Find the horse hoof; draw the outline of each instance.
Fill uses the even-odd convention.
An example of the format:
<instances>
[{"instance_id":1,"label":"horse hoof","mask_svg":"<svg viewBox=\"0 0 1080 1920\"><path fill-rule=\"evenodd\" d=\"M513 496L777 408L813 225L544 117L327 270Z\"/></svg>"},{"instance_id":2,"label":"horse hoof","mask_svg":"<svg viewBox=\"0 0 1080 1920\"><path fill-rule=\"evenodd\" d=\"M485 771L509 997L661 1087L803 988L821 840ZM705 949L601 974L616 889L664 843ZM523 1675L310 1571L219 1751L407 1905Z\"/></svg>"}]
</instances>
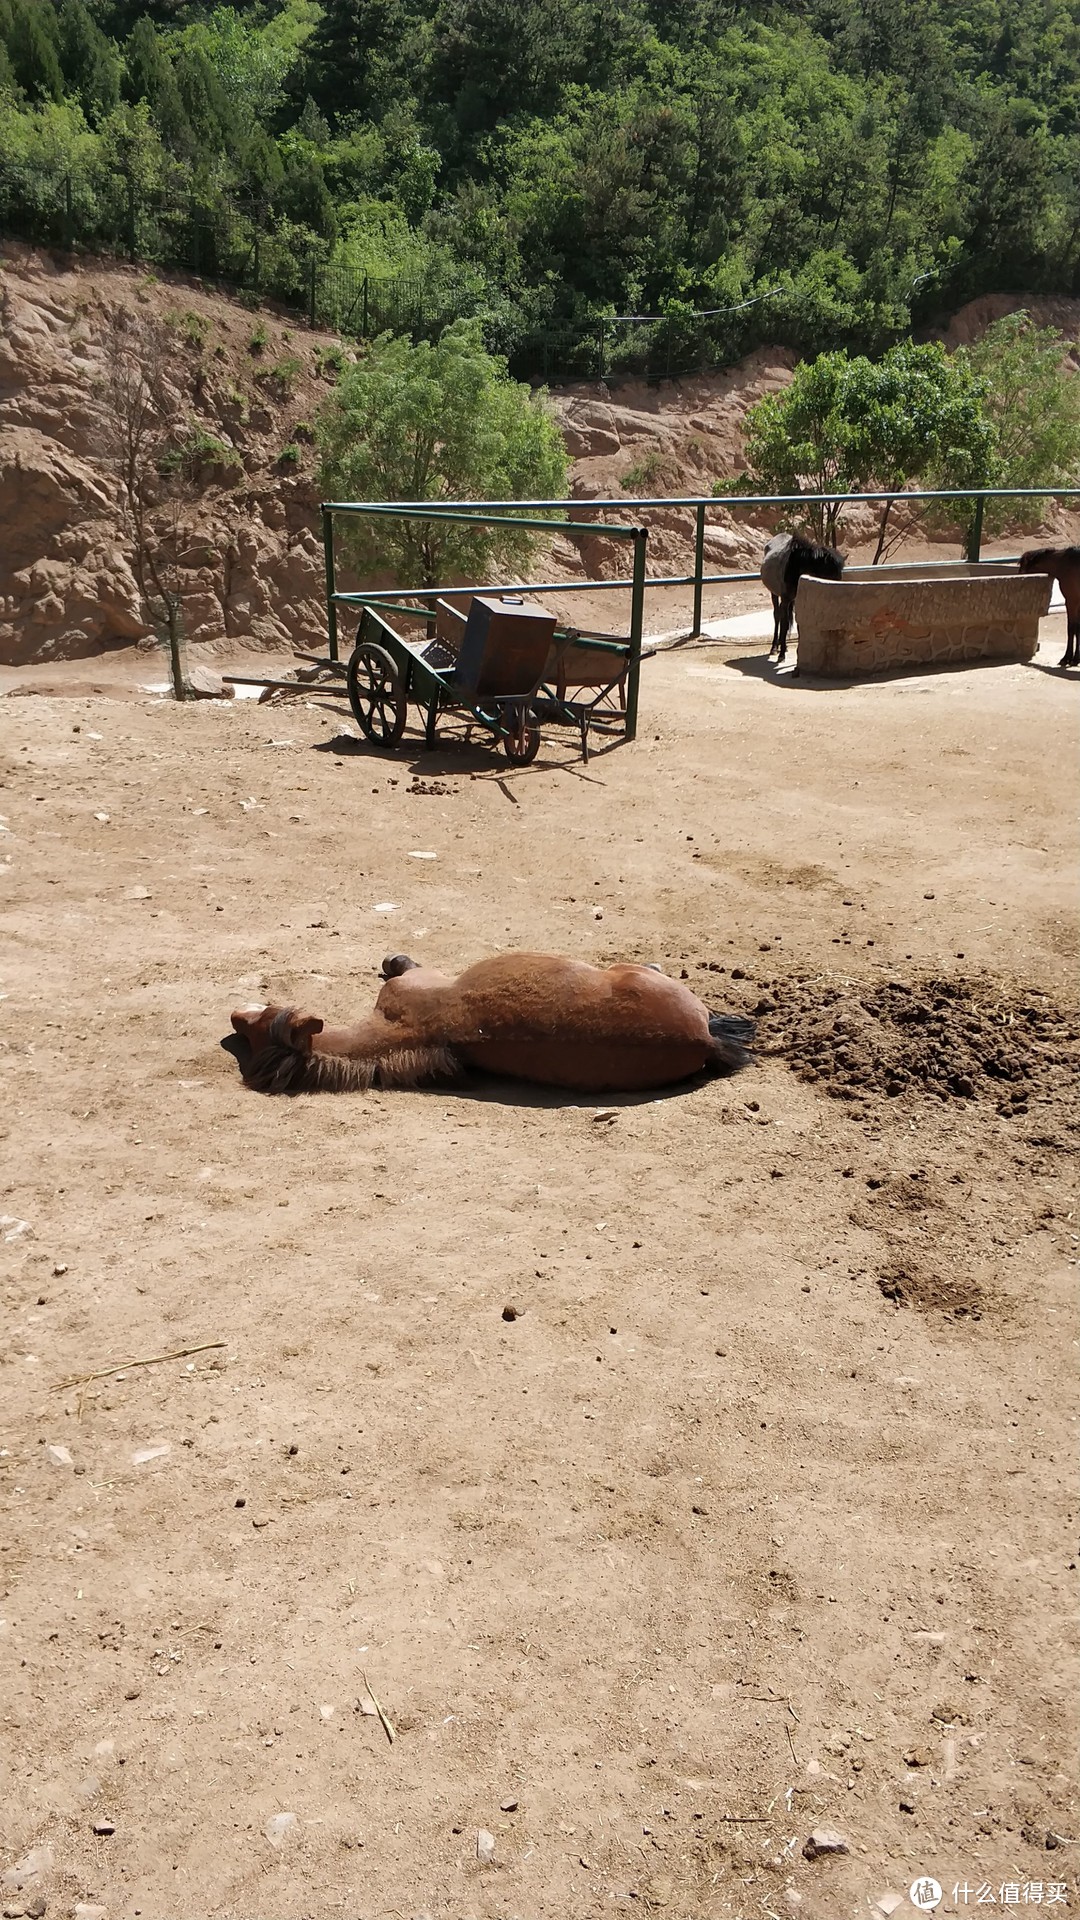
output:
<instances>
[{"instance_id":1,"label":"horse hoof","mask_svg":"<svg viewBox=\"0 0 1080 1920\"><path fill-rule=\"evenodd\" d=\"M403 953L386 957L382 963L381 976L385 981L398 977L406 972L417 967L419 963Z\"/></svg>"}]
</instances>

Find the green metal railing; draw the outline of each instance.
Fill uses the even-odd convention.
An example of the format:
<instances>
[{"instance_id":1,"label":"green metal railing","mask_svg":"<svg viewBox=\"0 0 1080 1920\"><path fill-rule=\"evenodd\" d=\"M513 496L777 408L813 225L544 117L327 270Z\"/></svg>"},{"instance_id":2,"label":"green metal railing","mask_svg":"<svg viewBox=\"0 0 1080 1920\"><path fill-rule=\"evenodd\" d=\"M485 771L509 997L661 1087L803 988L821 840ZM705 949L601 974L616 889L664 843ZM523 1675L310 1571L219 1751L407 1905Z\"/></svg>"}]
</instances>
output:
<instances>
[{"instance_id":1,"label":"green metal railing","mask_svg":"<svg viewBox=\"0 0 1080 1920\"><path fill-rule=\"evenodd\" d=\"M343 605L370 606L399 602L403 589L340 592L336 586L335 517L383 516L412 519L421 522L439 521L555 532L566 523L539 517L540 508L564 514L567 502L523 503L538 510L528 514L514 511L519 502L458 503L323 503L322 510L330 657L338 660L338 607ZM633 542L633 567L630 582L594 583L629 587L631 595L624 729L625 738L634 739L636 732L645 599L647 528L619 523L592 524L590 531ZM579 590L591 583L573 582L534 583L525 582L514 585L407 588L410 599L423 602L497 592L555 593Z\"/></svg>"},{"instance_id":2,"label":"green metal railing","mask_svg":"<svg viewBox=\"0 0 1080 1920\"><path fill-rule=\"evenodd\" d=\"M704 572L705 534L709 510L810 507L819 505L933 501L966 502L970 516L962 547L965 560L979 564L987 499L1062 499L1080 497L1079 485L1047 488L999 488L748 496L687 496L626 499L420 502L327 502L322 507L330 656L339 658L338 609L345 606L400 606L402 594L419 603L491 593L524 592L543 595L604 591L631 593L625 737L633 739L636 729L646 589L693 586L692 639L701 635L704 587L759 581L758 570ZM611 580L527 581L451 587L401 587L350 592L338 590L334 528L337 517L407 518L420 522L445 521L633 541L632 576ZM646 573L647 526L593 519L593 514L691 508L695 515L694 572L681 575L650 575ZM929 572L956 562L920 562ZM902 562L881 564L883 574L910 563ZM998 565L1017 556L996 557Z\"/></svg>"}]
</instances>

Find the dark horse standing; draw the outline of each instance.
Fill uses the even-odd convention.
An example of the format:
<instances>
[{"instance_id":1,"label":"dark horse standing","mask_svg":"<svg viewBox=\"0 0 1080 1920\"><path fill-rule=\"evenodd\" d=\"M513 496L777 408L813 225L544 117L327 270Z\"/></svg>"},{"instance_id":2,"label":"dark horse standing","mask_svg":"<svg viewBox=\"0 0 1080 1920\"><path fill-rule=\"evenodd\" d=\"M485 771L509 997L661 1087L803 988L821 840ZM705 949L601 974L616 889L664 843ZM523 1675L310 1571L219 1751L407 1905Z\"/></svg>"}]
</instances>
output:
<instances>
[{"instance_id":1,"label":"dark horse standing","mask_svg":"<svg viewBox=\"0 0 1080 1920\"><path fill-rule=\"evenodd\" d=\"M1073 546L1064 548L1047 548L1027 551L1019 558L1020 573L1044 573L1057 582L1065 599L1067 622L1067 640L1066 651L1059 664L1063 669L1080 665L1080 547Z\"/></svg>"},{"instance_id":2,"label":"dark horse standing","mask_svg":"<svg viewBox=\"0 0 1080 1920\"><path fill-rule=\"evenodd\" d=\"M804 575L836 580L842 577L846 557L834 549L810 542L795 534L783 533L774 536L767 545L760 569L761 578L773 597L774 628L770 659L775 652L779 663L785 661L787 642L794 614L795 598L799 582Z\"/></svg>"}]
</instances>

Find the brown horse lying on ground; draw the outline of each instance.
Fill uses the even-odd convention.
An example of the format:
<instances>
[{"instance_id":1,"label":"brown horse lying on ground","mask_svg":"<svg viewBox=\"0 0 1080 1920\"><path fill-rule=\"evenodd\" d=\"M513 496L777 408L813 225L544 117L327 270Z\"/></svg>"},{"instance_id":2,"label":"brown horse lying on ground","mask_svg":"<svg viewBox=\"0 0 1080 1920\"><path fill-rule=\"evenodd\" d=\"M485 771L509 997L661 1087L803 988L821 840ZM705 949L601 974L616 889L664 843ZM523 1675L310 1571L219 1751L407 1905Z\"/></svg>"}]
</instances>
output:
<instances>
[{"instance_id":1,"label":"brown horse lying on ground","mask_svg":"<svg viewBox=\"0 0 1080 1920\"><path fill-rule=\"evenodd\" d=\"M255 1007L232 1014L233 1033L220 1043L235 1056L247 1086L269 1093L402 1087L456 1077L468 1068L578 1091L643 1090L679 1082L706 1070L723 1075L745 1066L754 1023L737 1017L712 1015L688 988L650 967L626 964L605 969L558 957L527 953L502 955L480 962L454 980L398 954L383 962L384 983L372 1014L353 1027L326 1028L322 1020L290 1008Z\"/></svg>"},{"instance_id":2,"label":"brown horse lying on ground","mask_svg":"<svg viewBox=\"0 0 1080 1920\"><path fill-rule=\"evenodd\" d=\"M1020 573L1045 573L1058 583L1065 601L1067 621L1067 640L1066 651L1059 663L1060 667L1066 668L1080 665L1080 547L1074 546L1059 549L1049 548L1027 551L1019 558Z\"/></svg>"}]
</instances>

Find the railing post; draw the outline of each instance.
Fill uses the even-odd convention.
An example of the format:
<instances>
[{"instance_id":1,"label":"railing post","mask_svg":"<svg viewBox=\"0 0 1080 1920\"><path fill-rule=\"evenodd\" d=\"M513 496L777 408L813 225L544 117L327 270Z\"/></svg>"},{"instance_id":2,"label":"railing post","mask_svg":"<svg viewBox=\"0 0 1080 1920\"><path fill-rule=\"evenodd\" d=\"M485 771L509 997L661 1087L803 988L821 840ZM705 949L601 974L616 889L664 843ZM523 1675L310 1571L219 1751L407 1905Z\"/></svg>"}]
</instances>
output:
<instances>
[{"instance_id":1,"label":"railing post","mask_svg":"<svg viewBox=\"0 0 1080 1920\"><path fill-rule=\"evenodd\" d=\"M636 737L639 682L642 641L646 568L647 528L638 528L634 535L634 553L625 721L624 734L628 741Z\"/></svg>"},{"instance_id":2,"label":"railing post","mask_svg":"<svg viewBox=\"0 0 1080 1920\"><path fill-rule=\"evenodd\" d=\"M325 505L322 510L329 644L329 656L334 662L338 660L338 635L337 624L335 564L332 512Z\"/></svg>"},{"instance_id":3,"label":"railing post","mask_svg":"<svg viewBox=\"0 0 1080 1920\"><path fill-rule=\"evenodd\" d=\"M316 302L317 268L315 251L313 247L309 252L308 269L308 318L310 327L314 330L316 323Z\"/></svg>"},{"instance_id":4,"label":"railing post","mask_svg":"<svg viewBox=\"0 0 1080 1920\"><path fill-rule=\"evenodd\" d=\"M970 563L978 563L981 557L981 541L985 502L985 494L980 493L976 499L973 519L968 533L966 557Z\"/></svg>"},{"instance_id":5,"label":"railing post","mask_svg":"<svg viewBox=\"0 0 1080 1920\"><path fill-rule=\"evenodd\" d=\"M698 638L701 632L702 612L705 520L706 506L705 501L699 501L696 510L696 521L693 618L691 638Z\"/></svg>"},{"instance_id":6,"label":"railing post","mask_svg":"<svg viewBox=\"0 0 1080 1920\"><path fill-rule=\"evenodd\" d=\"M369 306L369 274L365 272L363 280L362 327L361 337L366 340L370 337Z\"/></svg>"},{"instance_id":7,"label":"railing post","mask_svg":"<svg viewBox=\"0 0 1080 1920\"><path fill-rule=\"evenodd\" d=\"M602 318L598 324L597 334L598 340L598 351L597 378L599 382L603 382L605 374L605 324Z\"/></svg>"},{"instance_id":8,"label":"railing post","mask_svg":"<svg viewBox=\"0 0 1080 1920\"><path fill-rule=\"evenodd\" d=\"M72 179L70 173L65 178L65 223L64 240L65 250L70 252L73 248L74 242L74 212Z\"/></svg>"},{"instance_id":9,"label":"railing post","mask_svg":"<svg viewBox=\"0 0 1080 1920\"><path fill-rule=\"evenodd\" d=\"M128 246L129 257L133 262L136 257L137 246L135 187L133 174L126 174L127 198Z\"/></svg>"}]
</instances>

